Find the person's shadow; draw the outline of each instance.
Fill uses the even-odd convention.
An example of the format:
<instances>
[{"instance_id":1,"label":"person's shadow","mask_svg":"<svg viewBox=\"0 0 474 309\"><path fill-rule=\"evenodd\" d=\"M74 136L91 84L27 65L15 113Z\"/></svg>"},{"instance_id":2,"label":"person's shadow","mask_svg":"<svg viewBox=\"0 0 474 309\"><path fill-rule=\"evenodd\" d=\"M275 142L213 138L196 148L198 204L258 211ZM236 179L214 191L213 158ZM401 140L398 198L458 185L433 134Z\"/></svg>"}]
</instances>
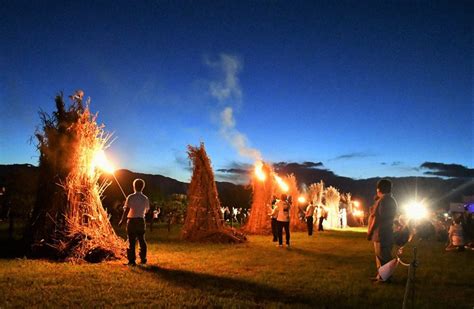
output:
<instances>
[{"instance_id":1,"label":"person's shadow","mask_svg":"<svg viewBox=\"0 0 474 309\"><path fill-rule=\"evenodd\" d=\"M140 268L153 274L160 279L165 280L182 287L202 290L203 292L210 293L224 297L234 298L237 293L241 299L251 299L258 303L263 302L277 302L295 305L299 304L304 305L316 305L316 301L304 295L296 295L288 291L282 290L263 284L250 281L244 279L218 276L210 274L205 274L184 270L168 269L153 265Z\"/></svg>"}]
</instances>

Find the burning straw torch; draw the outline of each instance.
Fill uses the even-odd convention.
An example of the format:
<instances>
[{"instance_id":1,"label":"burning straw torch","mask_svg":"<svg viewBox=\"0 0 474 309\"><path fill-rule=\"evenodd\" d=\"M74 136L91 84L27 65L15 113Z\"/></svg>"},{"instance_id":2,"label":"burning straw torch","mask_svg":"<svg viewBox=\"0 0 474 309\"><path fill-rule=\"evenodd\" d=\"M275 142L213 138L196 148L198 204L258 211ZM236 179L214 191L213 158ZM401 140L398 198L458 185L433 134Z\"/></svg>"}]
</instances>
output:
<instances>
[{"instance_id":1,"label":"burning straw torch","mask_svg":"<svg viewBox=\"0 0 474 309\"><path fill-rule=\"evenodd\" d=\"M97 151L93 159L92 168L98 167L99 168L107 173L111 174L115 180L122 193L125 199L127 197L122 187L119 182L114 173L115 169L111 162L108 160L103 150L98 150L100 151Z\"/></svg>"}]
</instances>

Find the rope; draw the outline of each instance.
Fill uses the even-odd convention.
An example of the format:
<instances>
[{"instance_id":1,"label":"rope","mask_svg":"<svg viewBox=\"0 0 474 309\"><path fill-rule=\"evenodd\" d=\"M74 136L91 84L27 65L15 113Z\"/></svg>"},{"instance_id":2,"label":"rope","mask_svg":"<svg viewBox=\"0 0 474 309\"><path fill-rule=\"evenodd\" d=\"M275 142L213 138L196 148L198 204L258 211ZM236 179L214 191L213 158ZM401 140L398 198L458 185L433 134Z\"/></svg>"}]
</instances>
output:
<instances>
[{"instance_id":1,"label":"rope","mask_svg":"<svg viewBox=\"0 0 474 309\"><path fill-rule=\"evenodd\" d=\"M410 263L406 263L402 261L400 257L399 258L397 254L397 259L398 263L404 266L409 267L410 265Z\"/></svg>"}]
</instances>

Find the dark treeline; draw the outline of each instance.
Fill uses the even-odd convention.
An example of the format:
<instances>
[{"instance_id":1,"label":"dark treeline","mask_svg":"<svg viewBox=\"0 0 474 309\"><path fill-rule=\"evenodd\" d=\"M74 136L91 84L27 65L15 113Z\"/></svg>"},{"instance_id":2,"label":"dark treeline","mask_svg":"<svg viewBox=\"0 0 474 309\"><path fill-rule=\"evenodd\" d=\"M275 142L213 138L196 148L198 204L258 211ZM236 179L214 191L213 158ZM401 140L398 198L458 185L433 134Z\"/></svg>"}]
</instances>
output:
<instances>
[{"instance_id":1,"label":"dark treeline","mask_svg":"<svg viewBox=\"0 0 474 309\"><path fill-rule=\"evenodd\" d=\"M463 195L474 195L474 180L467 178L455 178L445 179L433 177L404 177L400 178L391 178L394 184L394 193L400 204L414 198L425 199L432 209L447 209L450 202L460 202ZM28 164L16 164L12 165L0 165L0 189L5 186L6 192L1 198L2 207L0 217L4 219L9 211L11 215L21 217L28 216L34 204L36 195L38 175L38 168ZM374 178L358 180L338 176L328 171L315 169L312 173L301 173L297 170L281 170L279 173L294 172L300 185L304 184L308 185L323 180L328 185L334 186L342 192L351 192L354 199L360 199L365 208L371 205L376 183L380 178ZM115 174L127 194L132 192L131 182L138 177L146 181L145 194L150 197L151 201L161 205L172 199L174 195L186 195L189 184L164 176L136 173L126 170L118 170ZM252 192L249 186L236 185L228 182L217 182L217 187L222 206L250 208ZM112 183L105 192L103 199L104 206L112 213L120 211L124 200L122 193L114 180L111 176L103 175Z\"/></svg>"}]
</instances>

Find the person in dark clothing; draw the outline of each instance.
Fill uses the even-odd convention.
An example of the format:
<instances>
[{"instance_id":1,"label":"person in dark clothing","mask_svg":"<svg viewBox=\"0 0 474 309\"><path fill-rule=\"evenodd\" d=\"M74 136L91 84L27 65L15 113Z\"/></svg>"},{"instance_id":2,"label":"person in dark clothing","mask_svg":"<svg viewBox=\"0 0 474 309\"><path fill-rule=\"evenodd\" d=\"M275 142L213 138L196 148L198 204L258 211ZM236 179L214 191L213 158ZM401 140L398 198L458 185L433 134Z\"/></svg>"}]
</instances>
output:
<instances>
[{"instance_id":1,"label":"person in dark clothing","mask_svg":"<svg viewBox=\"0 0 474 309\"><path fill-rule=\"evenodd\" d=\"M137 238L140 246L140 251L139 253L142 265L147 263L147 245L145 239L145 215L150 208L148 199L142 192L145 186L145 182L141 179L135 179L133 183L134 193L128 196L125 202L123 214L118 226L122 226L124 219L127 218L127 233L129 245L129 248L127 249L128 265L132 266L136 266L136 256L135 249Z\"/></svg>"},{"instance_id":2,"label":"person in dark clothing","mask_svg":"<svg viewBox=\"0 0 474 309\"><path fill-rule=\"evenodd\" d=\"M314 207L312 202L310 202L306 209L305 214L306 221L308 230L308 235L311 236L313 235L313 219L314 211L315 207Z\"/></svg>"},{"instance_id":3,"label":"person in dark clothing","mask_svg":"<svg viewBox=\"0 0 474 309\"><path fill-rule=\"evenodd\" d=\"M327 217L327 213L324 206L322 204L318 206L318 216L319 218L318 231L322 232L323 230L324 232L323 222Z\"/></svg>"},{"instance_id":4,"label":"person in dark clothing","mask_svg":"<svg viewBox=\"0 0 474 309\"><path fill-rule=\"evenodd\" d=\"M277 242L278 240L278 236L277 219L277 215L279 214L274 214L273 211L277 202L278 201L276 197L274 195L272 202L270 214L271 220L271 226L273 238L272 242Z\"/></svg>"},{"instance_id":5,"label":"person in dark clothing","mask_svg":"<svg viewBox=\"0 0 474 309\"><path fill-rule=\"evenodd\" d=\"M377 198L370 211L367 239L374 242L374 249L375 253L377 270L383 265L392 260L392 248L394 243L393 224L397 209L397 202L391 193L392 189L392 182L386 179L382 179L377 184ZM381 277L377 274L374 280L382 281Z\"/></svg>"}]
</instances>

